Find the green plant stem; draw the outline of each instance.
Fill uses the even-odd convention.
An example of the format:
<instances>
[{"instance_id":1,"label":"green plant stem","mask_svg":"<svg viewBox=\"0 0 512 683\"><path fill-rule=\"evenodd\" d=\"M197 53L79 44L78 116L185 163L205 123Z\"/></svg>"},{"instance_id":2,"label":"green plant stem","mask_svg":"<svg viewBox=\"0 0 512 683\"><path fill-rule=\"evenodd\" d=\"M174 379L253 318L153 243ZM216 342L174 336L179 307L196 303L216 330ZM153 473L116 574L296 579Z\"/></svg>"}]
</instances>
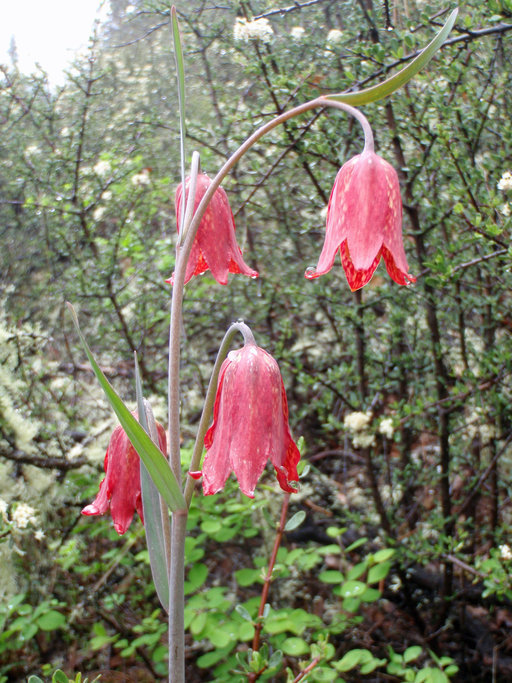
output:
<instances>
[{"instance_id":1,"label":"green plant stem","mask_svg":"<svg viewBox=\"0 0 512 683\"><path fill-rule=\"evenodd\" d=\"M171 526L171 550L169 584L168 637L169 655L169 683L185 683L185 660L184 655L185 651L184 632L184 579L186 530L188 511L184 509L173 512Z\"/></svg>"},{"instance_id":2,"label":"green plant stem","mask_svg":"<svg viewBox=\"0 0 512 683\"><path fill-rule=\"evenodd\" d=\"M209 425L214 405L220 370L223 362L227 356L232 341L236 333L239 332L243 334L245 343L255 343L254 338L250 329L245 323L240 321L233 323L227 331L221 343L211 375L199 424L190 465L190 471L195 472L199 467L204 446L204 438ZM193 495L195 480L188 475L185 487L184 495L187 506L189 506Z\"/></svg>"}]
</instances>

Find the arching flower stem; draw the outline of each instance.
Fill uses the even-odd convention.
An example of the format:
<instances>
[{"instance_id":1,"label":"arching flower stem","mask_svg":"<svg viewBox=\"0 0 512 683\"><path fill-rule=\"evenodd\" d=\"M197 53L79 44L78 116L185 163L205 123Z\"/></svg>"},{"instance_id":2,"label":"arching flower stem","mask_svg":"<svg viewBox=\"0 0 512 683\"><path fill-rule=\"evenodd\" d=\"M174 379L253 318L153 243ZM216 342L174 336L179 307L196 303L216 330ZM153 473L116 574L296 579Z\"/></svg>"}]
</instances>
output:
<instances>
[{"instance_id":1,"label":"arching flower stem","mask_svg":"<svg viewBox=\"0 0 512 683\"><path fill-rule=\"evenodd\" d=\"M178 249L172 298L169 349L169 375L168 379L169 401L169 416L170 456L171 466L176 477L180 482L179 411L179 369L180 347L180 331L184 283L186 266L199 225L210 200L226 176L246 152L267 133L294 117L312 109L332 107L354 116L362 126L365 140L364 151L374 151L373 133L366 117L356 108L344 103L329 99L325 96L321 96L291 109L268 122L256 130L231 156L224 164L212 181L189 223L186 216L181 234L183 238L183 245ZM194 193L189 191L189 201L193 202Z\"/></svg>"},{"instance_id":2,"label":"arching flower stem","mask_svg":"<svg viewBox=\"0 0 512 683\"><path fill-rule=\"evenodd\" d=\"M256 344L255 340L251 330L244 322L238 321L230 326L225 335L221 343L212 372L204 403L196 437L193 453L189 468L191 472L198 470L204 446L204 438L210 424L214 406L220 370L223 362L227 356L233 339L238 331L243 335L245 344ZM194 479L190 476L188 476L185 487L184 495L187 505L190 506L194 488Z\"/></svg>"}]
</instances>

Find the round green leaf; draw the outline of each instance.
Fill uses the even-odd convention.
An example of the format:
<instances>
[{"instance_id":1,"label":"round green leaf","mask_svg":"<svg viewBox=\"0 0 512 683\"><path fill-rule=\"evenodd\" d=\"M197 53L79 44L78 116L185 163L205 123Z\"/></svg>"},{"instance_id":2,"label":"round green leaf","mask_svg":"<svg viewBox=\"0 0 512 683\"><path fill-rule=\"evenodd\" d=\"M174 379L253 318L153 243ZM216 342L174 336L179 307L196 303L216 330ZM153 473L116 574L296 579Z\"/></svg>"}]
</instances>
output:
<instances>
[{"instance_id":1,"label":"round green leaf","mask_svg":"<svg viewBox=\"0 0 512 683\"><path fill-rule=\"evenodd\" d=\"M309 653L309 645L302 638L296 637L290 637L285 639L281 646L282 651L287 655L296 656L300 656Z\"/></svg>"},{"instance_id":2,"label":"round green leaf","mask_svg":"<svg viewBox=\"0 0 512 683\"><path fill-rule=\"evenodd\" d=\"M238 584L243 587L249 586L255 583L260 580L261 573L259 569L244 568L235 572L235 578Z\"/></svg>"},{"instance_id":3,"label":"round green leaf","mask_svg":"<svg viewBox=\"0 0 512 683\"><path fill-rule=\"evenodd\" d=\"M37 624L41 630L47 631L51 631L56 629L61 628L66 624L66 620L64 616L59 612L55 610L50 610L37 619Z\"/></svg>"},{"instance_id":4,"label":"round green leaf","mask_svg":"<svg viewBox=\"0 0 512 683\"><path fill-rule=\"evenodd\" d=\"M422 646L411 646L404 651L403 658L404 662L407 663L411 662L417 659L421 655L422 651Z\"/></svg>"},{"instance_id":5,"label":"round green leaf","mask_svg":"<svg viewBox=\"0 0 512 683\"><path fill-rule=\"evenodd\" d=\"M351 670L356 667L365 655L366 650L360 649L355 649L346 653L340 661L333 663L333 665L337 671L342 672L346 672Z\"/></svg>"},{"instance_id":6,"label":"round green leaf","mask_svg":"<svg viewBox=\"0 0 512 683\"><path fill-rule=\"evenodd\" d=\"M338 584L340 583L345 579L342 573L336 570L327 570L320 573L318 577L321 582L332 584Z\"/></svg>"},{"instance_id":7,"label":"round green leaf","mask_svg":"<svg viewBox=\"0 0 512 683\"><path fill-rule=\"evenodd\" d=\"M201 523L201 530L208 534L212 534L218 532L222 526L221 522L217 519L207 519Z\"/></svg>"},{"instance_id":8,"label":"round green leaf","mask_svg":"<svg viewBox=\"0 0 512 683\"><path fill-rule=\"evenodd\" d=\"M365 583L358 581L347 581L341 586L340 595L344 598L349 598L360 597L365 591L367 587Z\"/></svg>"}]
</instances>

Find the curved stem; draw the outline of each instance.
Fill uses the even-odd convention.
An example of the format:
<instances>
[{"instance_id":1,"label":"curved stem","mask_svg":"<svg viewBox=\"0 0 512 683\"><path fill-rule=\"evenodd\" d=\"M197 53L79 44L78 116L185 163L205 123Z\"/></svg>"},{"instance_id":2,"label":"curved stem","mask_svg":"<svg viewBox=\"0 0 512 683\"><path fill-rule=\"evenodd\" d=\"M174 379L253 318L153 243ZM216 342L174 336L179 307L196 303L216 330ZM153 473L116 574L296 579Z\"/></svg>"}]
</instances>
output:
<instances>
[{"instance_id":1,"label":"curved stem","mask_svg":"<svg viewBox=\"0 0 512 683\"><path fill-rule=\"evenodd\" d=\"M170 314L168 386L169 405L168 410L170 465L178 483L181 484L180 427L180 393L179 389L180 337L186 268L194 240L202 218L211 199L224 178L244 154L263 136L277 126L302 113L315 108L333 107L351 114L361 123L365 137L365 150L373 151L373 135L369 124L363 114L353 107L342 102L319 97L284 113L257 129L224 164L209 186L189 223L184 215L183 227L176 251L176 262ZM169 608L169 665L170 679L175 683L182 683L184 679L184 550L188 509L184 508L173 513L171 529L171 560L169 582L170 603ZM254 338L244 323L235 323L236 328L244 334L245 343L254 343ZM202 451L202 441L198 438L194 452L193 462L199 462ZM195 204L195 192L190 191L186 209ZM196 180L199 166L198 155L193 155ZM215 392L212 384L209 409L211 415ZM202 427L205 433L209 417L206 410ZM190 498L193 491L189 479L186 486Z\"/></svg>"},{"instance_id":2,"label":"curved stem","mask_svg":"<svg viewBox=\"0 0 512 683\"><path fill-rule=\"evenodd\" d=\"M220 346L210 379L198 428L189 470L193 472L199 468L200 462L204 447L204 438L208 428L213 410L220 371L223 362L227 356L231 343L236 333L239 332L243 335L245 344L256 344L255 340L251 330L245 323L239 321L232 324L225 334ZM194 489L194 479L189 475L185 485L184 497L188 507L191 501Z\"/></svg>"},{"instance_id":3,"label":"curved stem","mask_svg":"<svg viewBox=\"0 0 512 683\"><path fill-rule=\"evenodd\" d=\"M182 250L184 257L188 260L192 245L201 220L211 199L225 177L241 158L259 139L279 125L300 114L318 107L324 108L331 107L348 113L356 118L363 128L365 142L363 151L374 151L374 139L370 124L362 112L348 104L322 96L296 107L276 117L256 130L230 157L221 168L210 184L196 210L189 226ZM176 287L177 271L176 271L174 287Z\"/></svg>"}]
</instances>

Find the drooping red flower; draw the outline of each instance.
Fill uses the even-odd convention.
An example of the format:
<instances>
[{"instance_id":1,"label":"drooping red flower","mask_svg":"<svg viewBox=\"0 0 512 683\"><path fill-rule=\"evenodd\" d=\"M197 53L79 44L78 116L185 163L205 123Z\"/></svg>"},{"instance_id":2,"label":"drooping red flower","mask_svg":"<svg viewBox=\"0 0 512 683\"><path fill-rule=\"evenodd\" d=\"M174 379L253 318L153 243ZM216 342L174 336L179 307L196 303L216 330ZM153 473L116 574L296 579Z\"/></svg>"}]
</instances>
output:
<instances>
[{"instance_id":1,"label":"drooping red flower","mask_svg":"<svg viewBox=\"0 0 512 683\"><path fill-rule=\"evenodd\" d=\"M344 164L337 175L328 205L325 242L316 269L308 269L305 274L308 279L313 279L328 272L332 267L338 251L351 291L359 289L370 281L382 256L391 279L402 285L417 281L409 274L402 236L402 204L397 173L391 165L372 151L366 150Z\"/></svg>"},{"instance_id":2,"label":"drooping red flower","mask_svg":"<svg viewBox=\"0 0 512 683\"><path fill-rule=\"evenodd\" d=\"M100 485L99 492L93 503L85 507L81 512L85 515L102 515L110 508L111 514L117 533L121 535L125 533L133 518L135 509L144 523L141 491L140 468L140 458L128 438L123 428L119 425L112 433L105 457L104 464L106 475ZM164 428L157 422L158 439L160 449L165 455L166 451L166 436Z\"/></svg>"},{"instance_id":3,"label":"drooping red flower","mask_svg":"<svg viewBox=\"0 0 512 683\"><path fill-rule=\"evenodd\" d=\"M248 342L242 349L230 352L221 368L214 409L213 423L205 436L206 453L202 470L204 495L214 494L222 489L231 471L235 473L242 492L253 498L255 487L269 458L274 467L279 484L283 490L291 493L297 490L289 484L298 481L297 464L300 458L298 449L291 436L288 421L288 407L284 386L278 365L271 355L255 344Z\"/></svg>"},{"instance_id":4,"label":"drooping red flower","mask_svg":"<svg viewBox=\"0 0 512 683\"><path fill-rule=\"evenodd\" d=\"M258 272L252 269L244 262L240 248L236 242L234 218L225 191L220 186L215 192L201 220L192 248L187 265L185 279L185 285L192 277L202 273L209 269L217 282L224 285L228 283L228 273L239 273L252 277L258 277ZM211 183L211 179L206 174L198 174L197 180L194 210L196 210L203 196ZM175 206L178 231L181 217L181 203L184 195L181 182L176 191ZM186 195L188 198L189 179L186 179ZM174 274L169 281L173 282Z\"/></svg>"}]
</instances>

